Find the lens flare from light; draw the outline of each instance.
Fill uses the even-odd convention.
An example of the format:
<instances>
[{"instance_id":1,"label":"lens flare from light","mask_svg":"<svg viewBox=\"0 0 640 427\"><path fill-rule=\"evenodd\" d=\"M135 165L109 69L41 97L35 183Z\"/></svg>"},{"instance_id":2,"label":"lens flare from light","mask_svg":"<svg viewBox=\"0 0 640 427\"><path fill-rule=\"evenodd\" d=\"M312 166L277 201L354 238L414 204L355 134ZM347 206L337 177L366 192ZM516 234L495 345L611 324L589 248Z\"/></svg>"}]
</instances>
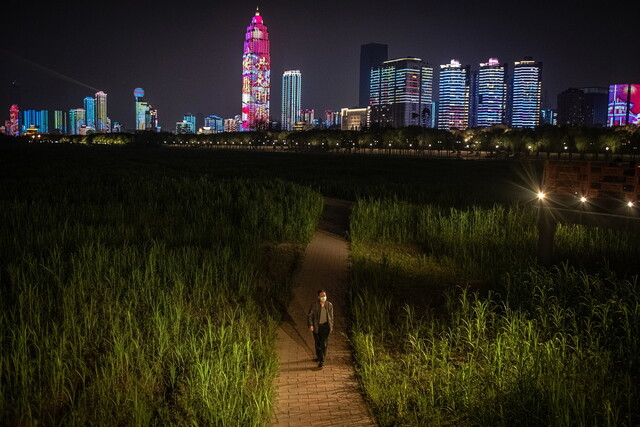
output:
<instances>
[{"instance_id":1,"label":"lens flare from light","mask_svg":"<svg viewBox=\"0 0 640 427\"><path fill-rule=\"evenodd\" d=\"M632 201L629 201L627 204L628 207L633 207L634 205Z\"/></svg>"},{"instance_id":2,"label":"lens flare from light","mask_svg":"<svg viewBox=\"0 0 640 427\"><path fill-rule=\"evenodd\" d=\"M583 195L580 199L582 203L586 203L587 202L587 198L584 196Z\"/></svg>"},{"instance_id":3,"label":"lens flare from light","mask_svg":"<svg viewBox=\"0 0 640 427\"><path fill-rule=\"evenodd\" d=\"M541 200L545 198L545 194L542 192L538 192L537 195L538 199Z\"/></svg>"}]
</instances>

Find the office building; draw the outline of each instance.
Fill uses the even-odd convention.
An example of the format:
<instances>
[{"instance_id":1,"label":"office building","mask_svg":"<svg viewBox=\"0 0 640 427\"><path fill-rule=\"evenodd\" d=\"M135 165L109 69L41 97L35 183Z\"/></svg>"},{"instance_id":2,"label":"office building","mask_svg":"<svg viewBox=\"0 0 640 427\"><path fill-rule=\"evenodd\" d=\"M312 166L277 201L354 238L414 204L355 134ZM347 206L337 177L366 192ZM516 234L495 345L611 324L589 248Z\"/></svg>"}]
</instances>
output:
<instances>
[{"instance_id":1,"label":"office building","mask_svg":"<svg viewBox=\"0 0 640 427\"><path fill-rule=\"evenodd\" d=\"M524 60L515 62L513 74L512 91L511 126L517 128L533 128L539 125L540 121L540 116L542 89L542 63L535 61L530 57L526 57Z\"/></svg>"},{"instance_id":2,"label":"office building","mask_svg":"<svg viewBox=\"0 0 640 427\"><path fill-rule=\"evenodd\" d=\"M197 127L196 120L196 116L190 113L189 113L184 116L183 121L183 122L187 123L187 131L184 133L191 133L195 134L196 132Z\"/></svg>"},{"instance_id":3,"label":"office building","mask_svg":"<svg viewBox=\"0 0 640 427\"><path fill-rule=\"evenodd\" d=\"M341 125L341 114L339 111L329 110L325 110L325 127L328 129L340 129Z\"/></svg>"},{"instance_id":4,"label":"office building","mask_svg":"<svg viewBox=\"0 0 640 427\"><path fill-rule=\"evenodd\" d=\"M609 100L607 126L611 127L616 126L622 126L634 124L636 125L640 124L640 85L627 83L629 84L621 84L611 85L609 89Z\"/></svg>"},{"instance_id":5,"label":"office building","mask_svg":"<svg viewBox=\"0 0 640 427\"><path fill-rule=\"evenodd\" d=\"M110 131L110 127L108 126L107 105L107 94L102 91L100 91L95 94L95 125L97 133L106 133Z\"/></svg>"},{"instance_id":6,"label":"office building","mask_svg":"<svg viewBox=\"0 0 640 427\"><path fill-rule=\"evenodd\" d=\"M470 123L472 127L489 127L494 125L506 123L507 95L507 64L501 64L497 58L491 58L485 63L480 63L479 68L473 75L472 83L471 110L471 114Z\"/></svg>"},{"instance_id":7,"label":"office building","mask_svg":"<svg viewBox=\"0 0 640 427\"><path fill-rule=\"evenodd\" d=\"M21 134L26 134L28 129L36 129L38 133L49 133L49 112L46 110L23 110L21 113L21 118L20 122L21 130Z\"/></svg>"},{"instance_id":8,"label":"office building","mask_svg":"<svg viewBox=\"0 0 640 427\"><path fill-rule=\"evenodd\" d=\"M608 92L608 88L604 87L584 87L579 89L583 92L585 101L585 125L597 127L606 126L607 122Z\"/></svg>"},{"instance_id":9,"label":"office building","mask_svg":"<svg viewBox=\"0 0 640 427\"><path fill-rule=\"evenodd\" d=\"M53 127L51 131L52 133L61 134L65 134L67 127L67 115L65 111L59 110L53 110Z\"/></svg>"},{"instance_id":10,"label":"office building","mask_svg":"<svg viewBox=\"0 0 640 427\"><path fill-rule=\"evenodd\" d=\"M360 56L359 96L359 107L366 107L370 106L370 88L371 68L378 66L388 59L388 47L386 44L370 43L369 44L361 45Z\"/></svg>"},{"instance_id":11,"label":"office building","mask_svg":"<svg viewBox=\"0 0 640 427\"><path fill-rule=\"evenodd\" d=\"M69 127L67 133L71 135L75 135L86 134L86 113L83 107L69 110L69 120L68 125Z\"/></svg>"},{"instance_id":12,"label":"office building","mask_svg":"<svg viewBox=\"0 0 640 427\"><path fill-rule=\"evenodd\" d=\"M540 122L541 125L554 125L554 126L558 124L557 119L557 112L551 109L542 109L541 111Z\"/></svg>"},{"instance_id":13,"label":"office building","mask_svg":"<svg viewBox=\"0 0 640 427\"><path fill-rule=\"evenodd\" d=\"M224 121L221 117L213 115L204 118L204 129L208 129L210 133L220 133L224 132Z\"/></svg>"},{"instance_id":14,"label":"office building","mask_svg":"<svg viewBox=\"0 0 640 427\"><path fill-rule=\"evenodd\" d=\"M439 92L438 125L438 129L467 129L469 124L470 96L470 70L469 66L462 66L459 61L452 59L449 64L440 65Z\"/></svg>"},{"instance_id":15,"label":"office building","mask_svg":"<svg viewBox=\"0 0 640 427\"><path fill-rule=\"evenodd\" d=\"M281 124L282 130L288 131L293 130L295 123L301 120L300 114L301 108L301 72L298 70L289 70L284 72L282 79L282 107Z\"/></svg>"},{"instance_id":16,"label":"office building","mask_svg":"<svg viewBox=\"0 0 640 427\"><path fill-rule=\"evenodd\" d=\"M256 11L250 25L247 29L244 43L242 85L242 130L247 131L268 129L270 121L269 116L270 90L270 45L268 31L260 12Z\"/></svg>"},{"instance_id":17,"label":"office building","mask_svg":"<svg viewBox=\"0 0 640 427\"><path fill-rule=\"evenodd\" d=\"M353 130L355 131L368 129L369 125L371 107L364 108L341 108L341 130Z\"/></svg>"},{"instance_id":18,"label":"office building","mask_svg":"<svg viewBox=\"0 0 640 427\"><path fill-rule=\"evenodd\" d=\"M409 57L390 60L384 62L379 66L372 67L370 73L370 97L371 115L370 120L371 126L382 128L390 127L395 128L414 126L432 127L433 105L433 68L418 58Z\"/></svg>"},{"instance_id":19,"label":"office building","mask_svg":"<svg viewBox=\"0 0 640 427\"><path fill-rule=\"evenodd\" d=\"M86 127L90 129L95 129L95 99L92 97L84 97L84 108L86 116L85 121Z\"/></svg>"},{"instance_id":20,"label":"office building","mask_svg":"<svg viewBox=\"0 0 640 427\"><path fill-rule=\"evenodd\" d=\"M570 88L558 94L557 101L557 119L558 125L565 125L584 126L585 122L585 111L586 109L584 93L580 89L574 88Z\"/></svg>"}]
</instances>

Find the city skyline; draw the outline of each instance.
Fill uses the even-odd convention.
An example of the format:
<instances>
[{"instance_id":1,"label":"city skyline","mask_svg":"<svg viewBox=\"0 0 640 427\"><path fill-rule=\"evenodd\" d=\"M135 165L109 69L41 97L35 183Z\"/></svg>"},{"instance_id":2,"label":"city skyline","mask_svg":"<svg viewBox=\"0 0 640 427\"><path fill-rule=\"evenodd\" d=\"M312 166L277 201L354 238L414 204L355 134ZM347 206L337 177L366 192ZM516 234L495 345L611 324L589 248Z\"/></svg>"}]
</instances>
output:
<instances>
[{"instance_id":1,"label":"city skyline","mask_svg":"<svg viewBox=\"0 0 640 427\"><path fill-rule=\"evenodd\" d=\"M489 7L472 4L458 9L445 6L432 10L418 2L409 2L409 11L377 12L375 7L359 8L356 4L347 2L341 11L320 10L311 12L291 2L274 2L259 5L271 32L273 73L278 76L288 69L300 69L305 76L305 106L320 111L358 105L360 45L374 42L389 45L389 57L416 56L435 66L456 58L473 68L491 56L510 64L528 55L544 63L543 107L555 106L557 94L570 87L605 86L618 83L636 82L640 76L640 60L620 46L606 43L610 39L632 39L632 30L616 24L615 20L592 11L574 10L568 6L543 3L527 16L505 9L503 14L490 19ZM155 108L161 112L161 126L168 130L188 112L229 117L240 114L237 95L241 89L241 36L255 8L197 3L198 13L184 17L170 15L170 9L160 2L151 14L132 4L125 11L109 6L103 10L89 4L82 15L70 5L48 6L34 18L33 24L9 23L2 31L13 30L4 40L16 40L2 51L3 62L0 92L4 111L8 111L9 83L16 79L21 87L22 109L67 109L82 107L82 99L100 90L109 94L109 117L132 129L134 113L130 92L137 87L144 87ZM78 34L73 24L92 12L100 12L103 19L91 21L97 37L79 40L77 51L54 48L63 46ZM281 83L276 79L272 84L272 105L280 105ZM18 48L29 45L39 45L36 55ZM452 34L445 25L454 23L461 29ZM271 119L279 120L279 110L271 108ZM312 28L314 37L297 37ZM147 44L148 36L158 40ZM370 26L371 21L386 24ZM98 46L109 46L105 52Z\"/></svg>"}]
</instances>

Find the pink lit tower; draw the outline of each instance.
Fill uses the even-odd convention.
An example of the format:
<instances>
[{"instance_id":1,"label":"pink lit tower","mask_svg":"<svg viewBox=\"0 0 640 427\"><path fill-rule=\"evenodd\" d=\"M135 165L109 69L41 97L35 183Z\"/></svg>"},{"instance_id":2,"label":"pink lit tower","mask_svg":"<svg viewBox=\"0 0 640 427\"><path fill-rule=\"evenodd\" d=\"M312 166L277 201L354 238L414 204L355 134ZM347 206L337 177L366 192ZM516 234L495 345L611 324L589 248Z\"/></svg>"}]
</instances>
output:
<instances>
[{"instance_id":1,"label":"pink lit tower","mask_svg":"<svg viewBox=\"0 0 640 427\"><path fill-rule=\"evenodd\" d=\"M250 26L248 26L245 38L243 60L242 118L242 130L247 131L268 129L269 123L270 79L270 45L268 31L258 10L257 9Z\"/></svg>"}]
</instances>

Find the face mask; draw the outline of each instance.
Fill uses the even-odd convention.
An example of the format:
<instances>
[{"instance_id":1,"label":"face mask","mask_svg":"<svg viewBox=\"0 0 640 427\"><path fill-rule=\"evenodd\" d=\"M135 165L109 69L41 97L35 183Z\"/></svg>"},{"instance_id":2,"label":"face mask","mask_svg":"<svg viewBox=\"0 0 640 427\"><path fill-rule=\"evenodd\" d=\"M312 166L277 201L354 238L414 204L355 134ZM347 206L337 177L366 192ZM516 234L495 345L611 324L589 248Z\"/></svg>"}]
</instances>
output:
<instances>
[{"instance_id":1,"label":"face mask","mask_svg":"<svg viewBox=\"0 0 640 427\"><path fill-rule=\"evenodd\" d=\"M321 302L325 302L327 299L327 297L325 296L323 297L321 297L319 298Z\"/></svg>"}]
</instances>

